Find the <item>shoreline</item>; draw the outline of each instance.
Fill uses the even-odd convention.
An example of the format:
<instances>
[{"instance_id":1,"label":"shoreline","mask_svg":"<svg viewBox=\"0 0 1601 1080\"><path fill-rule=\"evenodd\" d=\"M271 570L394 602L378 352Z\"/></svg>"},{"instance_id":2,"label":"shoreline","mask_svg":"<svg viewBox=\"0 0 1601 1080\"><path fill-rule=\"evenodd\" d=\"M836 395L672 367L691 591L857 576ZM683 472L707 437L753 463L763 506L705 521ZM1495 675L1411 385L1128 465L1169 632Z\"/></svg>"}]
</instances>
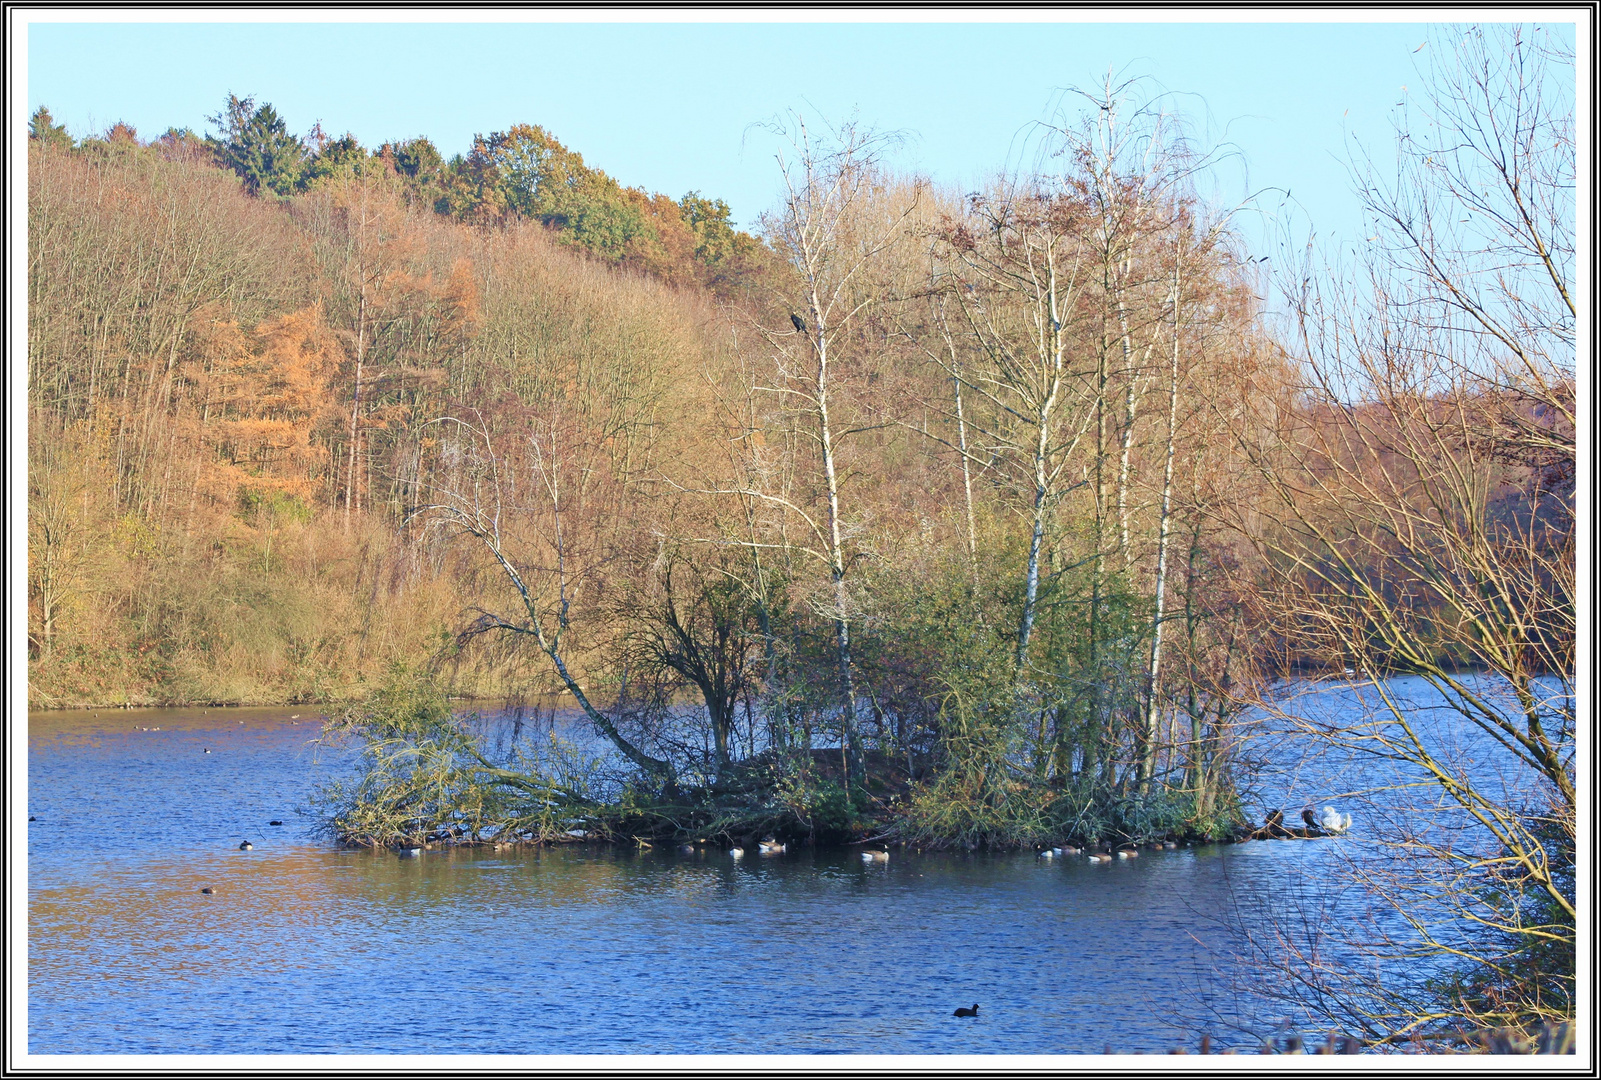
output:
<instances>
[{"instance_id":1,"label":"shoreline","mask_svg":"<svg viewBox=\"0 0 1601 1080\"><path fill-rule=\"evenodd\" d=\"M236 700L196 700L152 702L80 703L44 705L30 699L26 706L27 714L107 710L124 710L260 708L332 708L353 704L362 701L371 688L364 688L363 693L348 697L314 699ZM486 695L447 695L447 701L464 703L505 702L508 696ZM549 704L549 699L567 697L566 690L552 690L533 695L523 695L521 700L528 703Z\"/></svg>"}]
</instances>

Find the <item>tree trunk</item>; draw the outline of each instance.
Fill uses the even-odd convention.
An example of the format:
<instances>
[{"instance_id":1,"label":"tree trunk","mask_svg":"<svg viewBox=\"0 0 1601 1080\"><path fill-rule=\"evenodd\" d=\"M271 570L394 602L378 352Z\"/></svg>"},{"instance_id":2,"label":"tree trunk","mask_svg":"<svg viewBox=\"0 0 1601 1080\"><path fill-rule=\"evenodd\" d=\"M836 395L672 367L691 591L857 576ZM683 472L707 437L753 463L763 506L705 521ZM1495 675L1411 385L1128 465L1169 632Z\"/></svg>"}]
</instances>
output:
<instances>
[{"instance_id":1,"label":"tree trunk","mask_svg":"<svg viewBox=\"0 0 1601 1080\"><path fill-rule=\"evenodd\" d=\"M1170 527L1171 498L1174 473L1181 331L1179 259L1181 252L1176 251L1173 290L1174 318L1169 388L1169 402L1163 483L1159 523L1151 654L1146 677L1144 739L1139 778L1141 790L1147 789L1152 773L1152 764L1156 746L1159 710L1158 697Z\"/></svg>"},{"instance_id":2,"label":"tree trunk","mask_svg":"<svg viewBox=\"0 0 1601 1080\"><path fill-rule=\"evenodd\" d=\"M356 363L352 394L352 406L349 430L349 457L347 469L347 482L345 496L344 525L347 535L350 529L356 481L357 444L359 437L358 425L361 384L363 373L365 345L365 333L366 285L363 277L358 306L356 345Z\"/></svg>"},{"instance_id":3,"label":"tree trunk","mask_svg":"<svg viewBox=\"0 0 1601 1080\"><path fill-rule=\"evenodd\" d=\"M823 315L814 297L813 316L817 330L813 342L817 359L816 399L829 517L830 568L836 608L834 621L844 704L841 720L841 731L846 759L846 786L862 779L862 758L856 728L856 694L852 669L849 621L849 595L844 579L846 569L842 544L838 484L828 398L829 362Z\"/></svg>"},{"instance_id":4,"label":"tree trunk","mask_svg":"<svg viewBox=\"0 0 1601 1080\"><path fill-rule=\"evenodd\" d=\"M1035 487L1032 511L1032 522L1030 546L1026 565L1024 602L1020 620L1016 665L1019 679L1025 669L1035 614L1039 581L1039 557L1044 535L1047 491L1046 460L1048 432L1048 413L1040 418L1034 459Z\"/></svg>"},{"instance_id":5,"label":"tree trunk","mask_svg":"<svg viewBox=\"0 0 1601 1080\"><path fill-rule=\"evenodd\" d=\"M976 555L976 532L973 505L970 464L962 391L962 381L957 363L954 346L947 333L947 344L951 358L959 447L964 489L964 505L966 528L966 537L972 586L972 601L976 607L979 584L978 569Z\"/></svg>"}]
</instances>

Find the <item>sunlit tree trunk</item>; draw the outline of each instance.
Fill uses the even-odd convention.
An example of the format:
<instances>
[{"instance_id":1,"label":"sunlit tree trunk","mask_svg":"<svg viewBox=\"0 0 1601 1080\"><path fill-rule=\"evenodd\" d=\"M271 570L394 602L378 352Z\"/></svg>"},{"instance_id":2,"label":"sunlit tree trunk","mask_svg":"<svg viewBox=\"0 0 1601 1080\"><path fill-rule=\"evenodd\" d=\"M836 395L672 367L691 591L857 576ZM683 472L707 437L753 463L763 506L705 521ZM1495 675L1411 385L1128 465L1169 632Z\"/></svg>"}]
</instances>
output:
<instances>
[{"instance_id":1,"label":"sunlit tree trunk","mask_svg":"<svg viewBox=\"0 0 1601 1080\"><path fill-rule=\"evenodd\" d=\"M976 605L979 583L978 566L976 550L976 531L973 501L970 451L968 446L967 425L964 409L962 389L962 380L953 342L947 331L946 338L954 374L952 378L960 460L962 471L964 503L965 533L970 574L972 581L973 599Z\"/></svg>"},{"instance_id":2,"label":"sunlit tree trunk","mask_svg":"<svg viewBox=\"0 0 1601 1080\"><path fill-rule=\"evenodd\" d=\"M1180 238L1175 241L1174 275L1172 284L1173 334L1169 375L1167 425L1163 481L1159 517L1157 559L1153 600L1152 639L1149 664L1145 682L1145 709L1144 742L1139 778L1141 789L1147 788L1152 774L1152 764L1157 744L1157 730L1160 711L1159 691L1165 614L1167 567L1177 431L1177 410L1180 368L1181 328L1181 273L1182 243Z\"/></svg>"},{"instance_id":3,"label":"sunlit tree trunk","mask_svg":"<svg viewBox=\"0 0 1601 1080\"><path fill-rule=\"evenodd\" d=\"M814 291L811 295L813 317L816 322L816 332L811 341L816 356L815 399L828 513L828 555L835 602L834 620L839 670L844 701L842 736L848 757L848 774L861 775L861 752L857 730L857 699L851 654L850 621L851 602L845 582L846 567L841 532L838 476L835 461L835 437L830 412L829 387L830 371L828 349L827 314Z\"/></svg>"},{"instance_id":4,"label":"sunlit tree trunk","mask_svg":"<svg viewBox=\"0 0 1601 1080\"><path fill-rule=\"evenodd\" d=\"M366 311L367 291L365 277L363 273L358 302L356 336L356 352L349 431L349 456L346 473L347 478L344 505L344 526L347 533L350 529L356 489L356 465L359 440L359 415L366 346Z\"/></svg>"},{"instance_id":5,"label":"sunlit tree trunk","mask_svg":"<svg viewBox=\"0 0 1601 1080\"><path fill-rule=\"evenodd\" d=\"M567 638L572 626L575 575L566 521L565 480L569 468L554 422L549 433L533 431L527 435L526 483L535 495L533 502L507 505L506 495L518 489L517 464L499 451L484 421L449 417L439 420L457 462L451 474L430 485L430 499L416 511L431 522L474 539L487 553L516 595L521 617L484 612L466 634L500 632L532 637L561 682L590 721L622 755L655 781L668 797L676 791L676 771L670 761L654 757L622 733L610 717L596 707L569 667ZM533 531L544 552L519 554L512 535L514 528Z\"/></svg>"}]
</instances>

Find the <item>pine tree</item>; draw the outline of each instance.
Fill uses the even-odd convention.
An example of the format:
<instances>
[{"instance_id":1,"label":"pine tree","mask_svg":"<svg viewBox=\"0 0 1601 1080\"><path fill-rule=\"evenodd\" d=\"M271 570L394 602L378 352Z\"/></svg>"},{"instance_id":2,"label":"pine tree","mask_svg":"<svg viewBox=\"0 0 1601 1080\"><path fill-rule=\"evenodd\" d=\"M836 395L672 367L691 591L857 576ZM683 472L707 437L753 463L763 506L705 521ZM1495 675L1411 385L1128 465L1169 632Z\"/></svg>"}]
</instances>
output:
<instances>
[{"instance_id":1,"label":"pine tree","mask_svg":"<svg viewBox=\"0 0 1601 1080\"><path fill-rule=\"evenodd\" d=\"M277 195L289 195L302 188L308 155L303 140L288 133L285 123L270 104L264 103L257 109L253 97L240 98L230 94L221 113L207 119L224 131L223 137L209 136L207 140L219 164L236 172L243 180L247 193L258 195L265 189Z\"/></svg>"},{"instance_id":2,"label":"pine tree","mask_svg":"<svg viewBox=\"0 0 1601 1080\"><path fill-rule=\"evenodd\" d=\"M30 138L45 146L57 146L68 149L72 148L73 142L64 125L55 124L49 110L43 105L31 117L29 127Z\"/></svg>"}]
</instances>

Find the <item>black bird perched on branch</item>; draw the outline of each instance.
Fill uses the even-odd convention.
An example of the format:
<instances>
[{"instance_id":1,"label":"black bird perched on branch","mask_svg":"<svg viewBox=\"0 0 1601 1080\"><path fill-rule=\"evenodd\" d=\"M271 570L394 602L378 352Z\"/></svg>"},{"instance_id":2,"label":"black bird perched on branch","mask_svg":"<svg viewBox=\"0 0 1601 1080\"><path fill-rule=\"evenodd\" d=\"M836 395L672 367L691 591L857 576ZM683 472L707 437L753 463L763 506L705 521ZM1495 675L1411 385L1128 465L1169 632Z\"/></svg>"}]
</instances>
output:
<instances>
[{"instance_id":1,"label":"black bird perched on branch","mask_svg":"<svg viewBox=\"0 0 1601 1080\"><path fill-rule=\"evenodd\" d=\"M807 326L804 320L798 314L791 312L791 321L797 331L803 334L807 333Z\"/></svg>"},{"instance_id":2,"label":"black bird perched on branch","mask_svg":"<svg viewBox=\"0 0 1601 1080\"><path fill-rule=\"evenodd\" d=\"M976 1002L971 1009L965 1008L958 1008L954 1011L953 1016L958 1017L976 1017L979 1006Z\"/></svg>"}]
</instances>

